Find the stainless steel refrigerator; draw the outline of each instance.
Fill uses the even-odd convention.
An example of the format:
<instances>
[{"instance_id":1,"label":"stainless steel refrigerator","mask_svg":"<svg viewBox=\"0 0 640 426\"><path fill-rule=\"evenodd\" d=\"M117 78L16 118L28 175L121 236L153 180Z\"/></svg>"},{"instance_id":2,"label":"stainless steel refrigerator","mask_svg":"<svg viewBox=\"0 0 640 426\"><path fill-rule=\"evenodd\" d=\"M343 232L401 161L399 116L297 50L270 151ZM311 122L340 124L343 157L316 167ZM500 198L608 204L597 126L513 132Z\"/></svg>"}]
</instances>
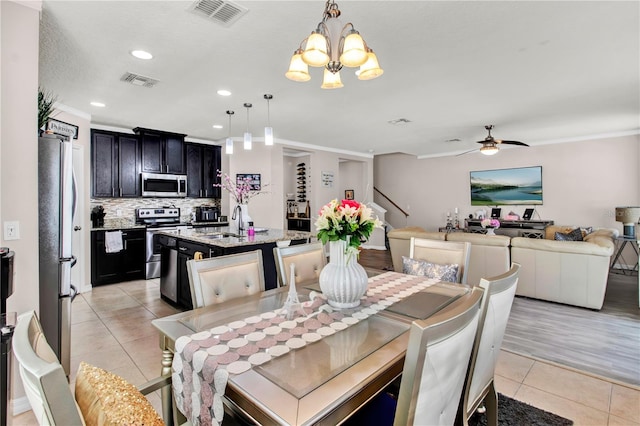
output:
<instances>
[{"instance_id":1,"label":"stainless steel refrigerator","mask_svg":"<svg viewBox=\"0 0 640 426\"><path fill-rule=\"evenodd\" d=\"M38 168L39 202L39 316L45 336L48 342L58 357L68 377L70 371L71 303L76 294L76 289L71 283L71 269L77 261L72 254L73 217L76 206L76 200L72 161L72 143L59 136L46 135L38 139L39 151Z\"/></svg>"}]
</instances>

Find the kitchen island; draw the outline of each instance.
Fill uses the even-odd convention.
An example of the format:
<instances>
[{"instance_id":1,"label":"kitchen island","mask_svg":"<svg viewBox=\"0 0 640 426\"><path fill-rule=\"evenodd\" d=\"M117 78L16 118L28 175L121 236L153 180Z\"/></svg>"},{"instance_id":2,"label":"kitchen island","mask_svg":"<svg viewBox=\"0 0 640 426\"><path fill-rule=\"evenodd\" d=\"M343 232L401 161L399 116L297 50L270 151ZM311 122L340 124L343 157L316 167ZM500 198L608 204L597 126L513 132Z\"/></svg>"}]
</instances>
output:
<instances>
[{"instance_id":1,"label":"kitchen island","mask_svg":"<svg viewBox=\"0 0 640 426\"><path fill-rule=\"evenodd\" d=\"M160 278L161 296L164 300L185 309L192 309L190 290L186 262L194 258L198 252L204 258L220 256L262 249L265 284L265 289L269 290L277 287L277 274L273 252L273 248L279 243L302 244L307 242L314 234L308 232L258 228L254 236L247 236L245 231L239 234L236 228L229 227L205 227L188 229L167 231L158 231L155 237L161 248L161 274Z\"/></svg>"}]
</instances>

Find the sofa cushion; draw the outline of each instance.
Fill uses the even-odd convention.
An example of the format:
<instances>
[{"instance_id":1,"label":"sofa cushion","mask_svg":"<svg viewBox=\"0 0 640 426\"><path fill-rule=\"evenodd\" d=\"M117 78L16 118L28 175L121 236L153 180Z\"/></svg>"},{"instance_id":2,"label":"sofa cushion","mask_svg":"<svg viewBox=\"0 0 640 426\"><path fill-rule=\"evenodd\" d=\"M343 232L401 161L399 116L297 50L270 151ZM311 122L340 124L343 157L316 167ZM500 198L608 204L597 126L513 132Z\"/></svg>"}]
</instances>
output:
<instances>
[{"instance_id":1,"label":"sofa cushion","mask_svg":"<svg viewBox=\"0 0 640 426\"><path fill-rule=\"evenodd\" d=\"M511 239L511 246L536 250L562 253L585 254L610 257L614 249L614 242L609 238L602 236L590 238L589 242L583 241L559 241L543 239L537 239L522 237L515 237Z\"/></svg>"},{"instance_id":2,"label":"sofa cushion","mask_svg":"<svg viewBox=\"0 0 640 426\"><path fill-rule=\"evenodd\" d=\"M503 235L489 236L484 234L472 233L456 232L447 234L446 239L447 241L468 242L474 245L505 247L509 247L511 238Z\"/></svg>"},{"instance_id":3,"label":"sofa cushion","mask_svg":"<svg viewBox=\"0 0 640 426\"><path fill-rule=\"evenodd\" d=\"M397 228L392 230L387 233L388 238L400 239L404 239L408 240L413 237L417 238L421 238L441 240L445 240L447 234L438 232L431 232L427 231L423 228L419 227L405 227L403 228Z\"/></svg>"},{"instance_id":4,"label":"sofa cushion","mask_svg":"<svg viewBox=\"0 0 640 426\"><path fill-rule=\"evenodd\" d=\"M417 259L412 259L404 256L402 257L403 265L403 273L411 275L417 275L449 282L457 282L457 276L459 265L457 264L439 264Z\"/></svg>"},{"instance_id":5,"label":"sofa cushion","mask_svg":"<svg viewBox=\"0 0 640 426\"><path fill-rule=\"evenodd\" d=\"M571 231L566 233L559 232L555 232L554 239L554 240L561 241L583 241L583 236L582 232L580 228L576 228Z\"/></svg>"}]
</instances>

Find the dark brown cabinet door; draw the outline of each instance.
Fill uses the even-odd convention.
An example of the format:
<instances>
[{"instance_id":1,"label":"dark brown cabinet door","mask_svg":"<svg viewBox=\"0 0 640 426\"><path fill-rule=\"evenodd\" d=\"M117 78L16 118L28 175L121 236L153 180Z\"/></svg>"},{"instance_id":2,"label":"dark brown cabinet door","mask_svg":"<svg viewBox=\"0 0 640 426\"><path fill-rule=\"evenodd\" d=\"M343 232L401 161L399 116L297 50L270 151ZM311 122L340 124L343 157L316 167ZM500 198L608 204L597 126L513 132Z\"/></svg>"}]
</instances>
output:
<instances>
[{"instance_id":1,"label":"dark brown cabinet door","mask_svg":"<svg viewBox=\"0 0 640 426\"><path fill-rule=\"evenodd\" d=\"M115 189L118 183L114 181L118 175L117 162L115 159L117 154L116 147L116 136L113 134L94 132L92 130L92 142L91 149L92 159L91 163L92 171L92 197L111 197L115 196Z\"/></svg>"},{"instance_id":2,"label":"dark brown cabinet door","mask_svg":"<svg viewBox=\"0 0 640 426\"><path fill-rule=\"evenodd\" d=\"M121 136L118 138L119 164L119 197L137 197L141 195L140 162L140 152L138 138L133 136Z\"/></svg>"},{"instance_id":3,"label":"dark brown cabinet door","mask_svg":"<svg viewBox=\"0 0 640 426\"><path fill-rule=\"evenodd\" d=\"M141 142L142 146L142 172L155 173L164 173L163 154L163 139L159 134L147 133L143 133Z\"/></svg>"},{"instance_id":4,"label":"dark brown cabinet door","mask_svg":"<svg viewBox=\"0 0 640 426\"><path fill-rule=\"evenodd\" d=\"M186 168L188 197L199 198L220 198L221 192L219 187L214 187L213 184L221 182L217 176L217 172L221 167L221 147L202 144L193 144L189 143L185 145L187 167Z\"/></svg>"},{"instance_id":5,"label":"dark brown cabinet door","mask_svg":"<svg viewBox=\"0 0 640 426\"><path fill-rule=\"evenodd\" d=\"M184 155L184 142L183 144L184 137L180 138L170 136L166 136L164 151L165 156L164 161L166 173L183 174L185 173Z\"/></svg>"},{"instance_id":6,"label":"dark brown cabinet door","mask_svg":"<svg viewBox=\"0 0 640 426\"><path fill-rule=\"evenodd\" d=\"M204 191L204 196L207 198L221 198L221 188L212 186L220 183L220 178L217 177L217 172L221 167L221 147L217 146L205 146L203 150L203 172L202 187Z\"/></svg>"},{"instance_id":7,"label":"dark brown cabinet door","mask_svg":"<svg viewBox=\"0 0 640 426\"><path fill-rule=\"evenodd\" d=\"M187 182L187 197L197 198L202 197L204 192L202 182L203 166L202 153L202 149L201 145L195 144L186 144Z\"/></svg>"},{"instance_id":8,"label":"dark brown cabinet door","mask_svg":"<svg viewBox=\"0 0 640 426\"><path fill-rule=\"evenodd\" d=\"M145 246L146 242L145 237L145 231L141 230L130 230L128 231L123 231L123 241L124 249L122 253L122 258L121 271L122 281L126 281L136 279L145 279L145 263L146 259Z\"/></svg>"}]
</instances>

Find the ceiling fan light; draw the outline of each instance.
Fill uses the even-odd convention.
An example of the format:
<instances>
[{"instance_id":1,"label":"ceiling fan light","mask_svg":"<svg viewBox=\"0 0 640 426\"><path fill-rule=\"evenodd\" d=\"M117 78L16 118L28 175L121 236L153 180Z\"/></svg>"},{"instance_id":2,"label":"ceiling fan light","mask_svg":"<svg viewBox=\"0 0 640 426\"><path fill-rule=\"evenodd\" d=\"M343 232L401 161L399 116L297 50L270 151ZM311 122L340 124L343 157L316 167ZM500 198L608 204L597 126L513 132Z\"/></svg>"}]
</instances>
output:
<instances>
[{"instance_id":1,"label":"ceiling fan light","mask_svg":"<svg viewBox=\"0 0 640 426\"><path fill-rule=\"evenodd\" d=\"M330 58L327 52L328 50L328 41L326 37L318 31L314 31L307 40L306 46L302 54L302 59L307 65L318 67L323 67L329 62Z\"/></svg>"},{"instance_id":2,"label":"ceiling fan light","mask_svg":"<svg viewBox=\"0 0 640 426\"><path fill-rule=\"evenodd\" d=\"M233 139L229 137L226 139L225 146L225 154L233 154L233 147L234 149Z\"/></svg>"},{"instance_id":3,"label":"ceiling fan light","mask_svg":"<svg viewBox=\"0 0 640 426\"><path fill-rule=\"evenodd\" d=\"M325 68L324 73L323 82L321 86L322 89L331 89L342 88L343 84L341 81L340 74L339 72L333 73Z\"/></svg>"},{"instance_id":4,"label":"ceiling fan light","mask_svg":"<svg viewBox=\"0 0 640 426\"><path fill-rule=\"evenodd\" d=\"M339 59L342 64L348 67L358 67L364 64L368 58L367 52L365 48L364 41L357 31L353 30L350 34L346 36L341 54Z\"/></svg>"},{"instance_id":5,"label":"ceiling fan light","mask_svg":"<svg viewBox=\"0 0 640 426\"><path fill-rule=\"evenodd\" d=\"M380 68L376 55L370 48L368 51L368 58L366 62L361 66L357 74L359 80L370 80L380 76L384 73L384 70Z\"/></svg>"},{"instance_id":6,"label":"ceiling fan light","mask_svg":"<svg viewBox=\"0 0 640 426\"><path fill-rule=\"evenodd\" d=\"M308 65L302 60L301 50L297 50L293 55L291 59L289 69L284 75L291 80L299 82L304 82L309 81L311 77L308 70Z\"/></svg>"},{"instance_id":7,"label":"ceiling fan light","mask_svg":"<svg viewBox=\"0 0 640 426\"><path fill-rule=\"evenodd\" d=\"M274 142L273 137L273 131L272 127L265 127L265 134L264 139L266 147L267 146L272 146Z\"/></svg>"},{"instance_id":8,"label":"ceiling fan light","mask_svg":"<svg viewBox=\"0 0 640 426\"><path fill-rule=\"evenodd\" d=\"M499 152L499 148L493 143L483 145L480 149L480 152L485 155L494 155Z\"/></svg>"}]
</instances>

